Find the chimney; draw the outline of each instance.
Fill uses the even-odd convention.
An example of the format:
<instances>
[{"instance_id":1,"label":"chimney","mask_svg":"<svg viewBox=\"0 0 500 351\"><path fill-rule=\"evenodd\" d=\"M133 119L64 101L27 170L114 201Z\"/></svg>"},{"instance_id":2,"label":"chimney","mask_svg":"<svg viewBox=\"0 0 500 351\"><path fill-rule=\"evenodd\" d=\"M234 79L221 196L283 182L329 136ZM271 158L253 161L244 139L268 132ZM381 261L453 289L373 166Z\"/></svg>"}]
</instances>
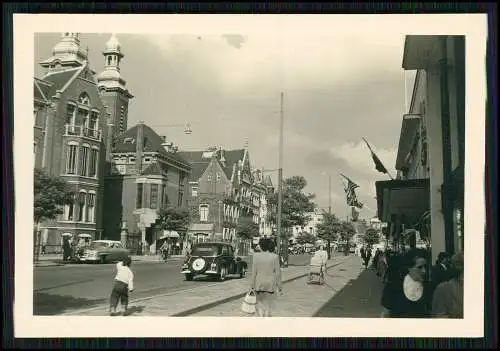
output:
<instances>
[{"instance_id":1,"label":"chimney","mask_svg":"<svg viewBox=\"0 0 500 351\"><path fill-rule=\"evenodd\" d=\"M220 149L220 162L222 163L223 167L226 167L226 160L224 154L224 150L221 146Z\"/></svg>"},{"instance_id":2,"label":"chimney","mask_svg":"<svg viewBox=\"0 0 500 351\"><path fill-rule=\"evenodd\" d=\"M144 142L144 123L143 121L139 121L137 125L136 147L136 171L138 175L142 174L142 161Z\"/></svg>"}]
</instances>

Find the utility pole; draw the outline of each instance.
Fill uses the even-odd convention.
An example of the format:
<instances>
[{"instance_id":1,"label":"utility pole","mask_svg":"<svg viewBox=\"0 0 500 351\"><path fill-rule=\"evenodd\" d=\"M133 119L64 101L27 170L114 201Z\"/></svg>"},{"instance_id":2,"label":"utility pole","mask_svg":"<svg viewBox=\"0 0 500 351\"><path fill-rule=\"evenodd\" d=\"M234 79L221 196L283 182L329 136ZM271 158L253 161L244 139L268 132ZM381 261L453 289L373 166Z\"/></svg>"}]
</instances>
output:
<instances>
[{"instance_id":1,"label":"utility pole","mask_svg":"<svg viewBox=\"0 0 500 351\"><path fill-rule=\"evenodd\" d=\"M278 193L277 228L277 251L281 261L281 252L282 222L282 188L283 158L283 133L284 123L283 104L284 94L282 91L281 94L280 121L279 147L279 155L278 178Z\"/></svg>"},{"instance_id":2,"label":"utility pole","mask_svg":"<svg viewBox=\"0 0 500 351\"><path fill-rule=\"evenodd\" d=\"M329 185L329 208L328 206L329 210L329 214L331 214L332 207L331 204L331 174L329 174L329 179L328 177Z\"/></svg>"}]
</instances>

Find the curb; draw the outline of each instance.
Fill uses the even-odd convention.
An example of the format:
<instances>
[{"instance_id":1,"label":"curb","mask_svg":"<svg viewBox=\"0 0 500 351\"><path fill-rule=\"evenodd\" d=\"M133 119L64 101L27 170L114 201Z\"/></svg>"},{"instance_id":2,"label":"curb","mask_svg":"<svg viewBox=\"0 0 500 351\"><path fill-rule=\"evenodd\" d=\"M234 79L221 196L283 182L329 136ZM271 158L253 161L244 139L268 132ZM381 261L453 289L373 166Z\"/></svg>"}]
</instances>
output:
<instances>
[{"instance_id":1,"label":"curb","mask_svg":"<svg viewBox=\"0 0 500 351\"><path fill-rule=\"evenodd\" d=\"M182 317L191 315L200 312L231 301L244 297L248 292L239 293L239 294L217 300L204 305L199 306L180 312L170 315L172 317ZM283 281L283 284L286 284L307 276L310 273L306 273L295 277L287 279L288 280ZM328 268L332 268L341 264L345 262L339 262L326 267Z\"/></svg>"}]
</instances>

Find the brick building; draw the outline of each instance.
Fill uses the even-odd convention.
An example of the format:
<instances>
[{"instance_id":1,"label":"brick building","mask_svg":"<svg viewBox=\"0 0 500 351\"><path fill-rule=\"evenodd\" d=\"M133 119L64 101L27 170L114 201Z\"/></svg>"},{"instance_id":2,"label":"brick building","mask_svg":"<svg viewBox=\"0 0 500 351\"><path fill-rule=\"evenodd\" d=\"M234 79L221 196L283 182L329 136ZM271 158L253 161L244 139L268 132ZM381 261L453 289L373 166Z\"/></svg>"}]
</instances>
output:
<instances>
[{"instance_id":1,"label":"brick building","mask_svg":"<svg viewBox=\"0 0 500 351\"><path fill-rule=\"evenodd\" d=\"M49 174L62 177L71 185L74 203L65 206L64 213L55 220L41 223L42 241L46 246L47 252L59 251L62 234L70 235L75 238L80 234L87 234L94 238L102 236L103 227L102 218L103 179L106 173L110 154L111 136L115 132L114 126L127 121L128 100L133 97L125 87L126 83L119 73L119 65L123 57L117 38L113 35L104 50L105 70L98 75L89 65L87 51L81 48L79 33L62 33L60 41L54 46L51 57L39 64L47 70L43 77L34 79L34 167L42 169Z\"/></svg>"},{"instance_id":2,"label":"brick building","mask_svg":"<svg viewBox=\"0 0 500 351\"><path fill-rule=\"evenodd\" d=\"M192 224L189 232L191 240L196 242L213 239L231 241L236 238L236 229L240 218L246 216L259 226L261 231L269 230L270 225L267 220L266 204L265 200L266 194L272 186L269 177L264 178L261 171L252 170L248 149L225 150L220 147L211 147L204 151L184 152L180 153L182 157L189 161L192 167L192 171L189 177L189 188L188 195L190 208L192 216Z\"/></svg>"},{"instance_id":3,"label":"brick building","mask_svg":"<svg viewBox=\"0 0 500 351\"><path fill-rule=\"evenodd\" d=\"M134 249L140 240L152 252L156 252L156 243L163 233L158 222L158 210L168 205L176 207L187 207L187 198L185 191L192 166L179 155L176 147L140 121L136 126L117 136L112 147L111 170L105 181L105 202L106 214L104 222L105 233L107 238L117 240L122 240L129 249Z\"/></svg>"}]
</instances>

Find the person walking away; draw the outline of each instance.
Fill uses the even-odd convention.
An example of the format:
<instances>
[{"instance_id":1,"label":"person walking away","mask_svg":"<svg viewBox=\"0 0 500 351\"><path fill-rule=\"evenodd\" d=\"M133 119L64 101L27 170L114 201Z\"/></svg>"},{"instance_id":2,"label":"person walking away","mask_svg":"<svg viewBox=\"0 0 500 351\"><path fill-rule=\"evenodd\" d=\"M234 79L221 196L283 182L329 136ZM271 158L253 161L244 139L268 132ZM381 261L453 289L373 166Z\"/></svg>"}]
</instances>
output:
<instances>
[{"instance_id":1,"label":"person walking away","mask_svg":"<svg viewBox=\"0 0 500 351\"><path fill-rule=\"evenodd\" d=\"M426 280L427 268L427 252L424 250L412 250L412 255L406 257L407 262L403 261L404 265L403 275L395 277L387 282L383 290L381 303L388 311L387 316L393 318L428 318L432 297L429 285Z\"/></svg>"},{"instance_id":2,"label":"person walking away","mask_svg":"<svg viewBox=\"0 0 500 351\"><path fill-rule=\"evenodd\" d=\"M323 278L325 282L326 280L327 264L328 256L327 252L324 249L323 245L321 245L315 252L310 262L310 266L320 267L324 273ZM309 281L311 278L311 273L309 273Z\"/></svg>"},{"instance_id":3,"label":"person walking away","mask_svg":"<svg viewBox=\"0 0 500 351\"><path fill-rule=\"evenodd\" d=\"M255 292L257 301L256 310L258 316L263 317L271 317L276 294L282 294L282 286L281 271L279 255L274 253L275 245L274 241L269 238L263 238L259 241L259 245L262 251L254 253L253 257L252 272L250 283L250 290Z\"/></svg>"},{"instance_id":4,"label":"person walking away","mask_svg":"<svg viewBox=\"0 0 500 351\"><path fill-rule=\"evenodd\" d=\"M379 265L379 261L381 252L379 248L377 248L373 257L372 263L373 269L377 272L377 276L380 276L380 274L378 270Z\"/></svg>"},{"instance_id":5,"label":"person walking away","mask_svg":"<svg viewBox=\"0 0 500 351\"><path fill-rule=\"evenodd\" d=\"M440 252L437 257L435 265L431 268L431 286L433 291L439 284L445 281L449 280L451 277L450 266L449 268L450 262L450 255L445 252Z\"/></svg>"},{"instance_id":6,"label":"person walking away","mask_svg":"<svg viewBox=\"0 0 500 351\"><path fill-rule=\"evenodd\" d=\"M67 237L68 236L63 236L63 261L66 261L70 258L71 254L71 248L69 240Z\"/></svg>"},{"instance_id":7,"label":"person walking away","mask_svg":"<svg viewBox=\"0 0 500 351\"><path fill-rule=\"evenodd\" d=\"M159 250L160 258L160 260L166 262L168 257L168 245L166 239L161 246Z\"/></svg>"},{"instance_id":8,"label":"person walking away","mask_svg":"<svg viewBox=\"0 0 500 351\"><path fill-rule=\"evenodd\" d=\"M126 257L123 261L117 263L116 267L117 269L117 273L115 277L111 294L110 299L110 315L115 316L118 303L120 302L123 310L123 314L126 315L128 310L128 304L129 292L132 292L134 289L133 281L135 276L130 268L132 261L130 257Z\"/></svg>"},{"instance_id":9,"label":"person walking away","mask_svg":"<svg viewBox=\"0 0 500 351\"><path fill-rule=\"evenodd\" d=\"M433 294L432 307L432 316L436 318L463 318L463 306L464 284L463 252L460 252L452 256L451 261L451 271L453 271L452 278L443 282L437 286Z\"/></svg>"}]
</instances>

